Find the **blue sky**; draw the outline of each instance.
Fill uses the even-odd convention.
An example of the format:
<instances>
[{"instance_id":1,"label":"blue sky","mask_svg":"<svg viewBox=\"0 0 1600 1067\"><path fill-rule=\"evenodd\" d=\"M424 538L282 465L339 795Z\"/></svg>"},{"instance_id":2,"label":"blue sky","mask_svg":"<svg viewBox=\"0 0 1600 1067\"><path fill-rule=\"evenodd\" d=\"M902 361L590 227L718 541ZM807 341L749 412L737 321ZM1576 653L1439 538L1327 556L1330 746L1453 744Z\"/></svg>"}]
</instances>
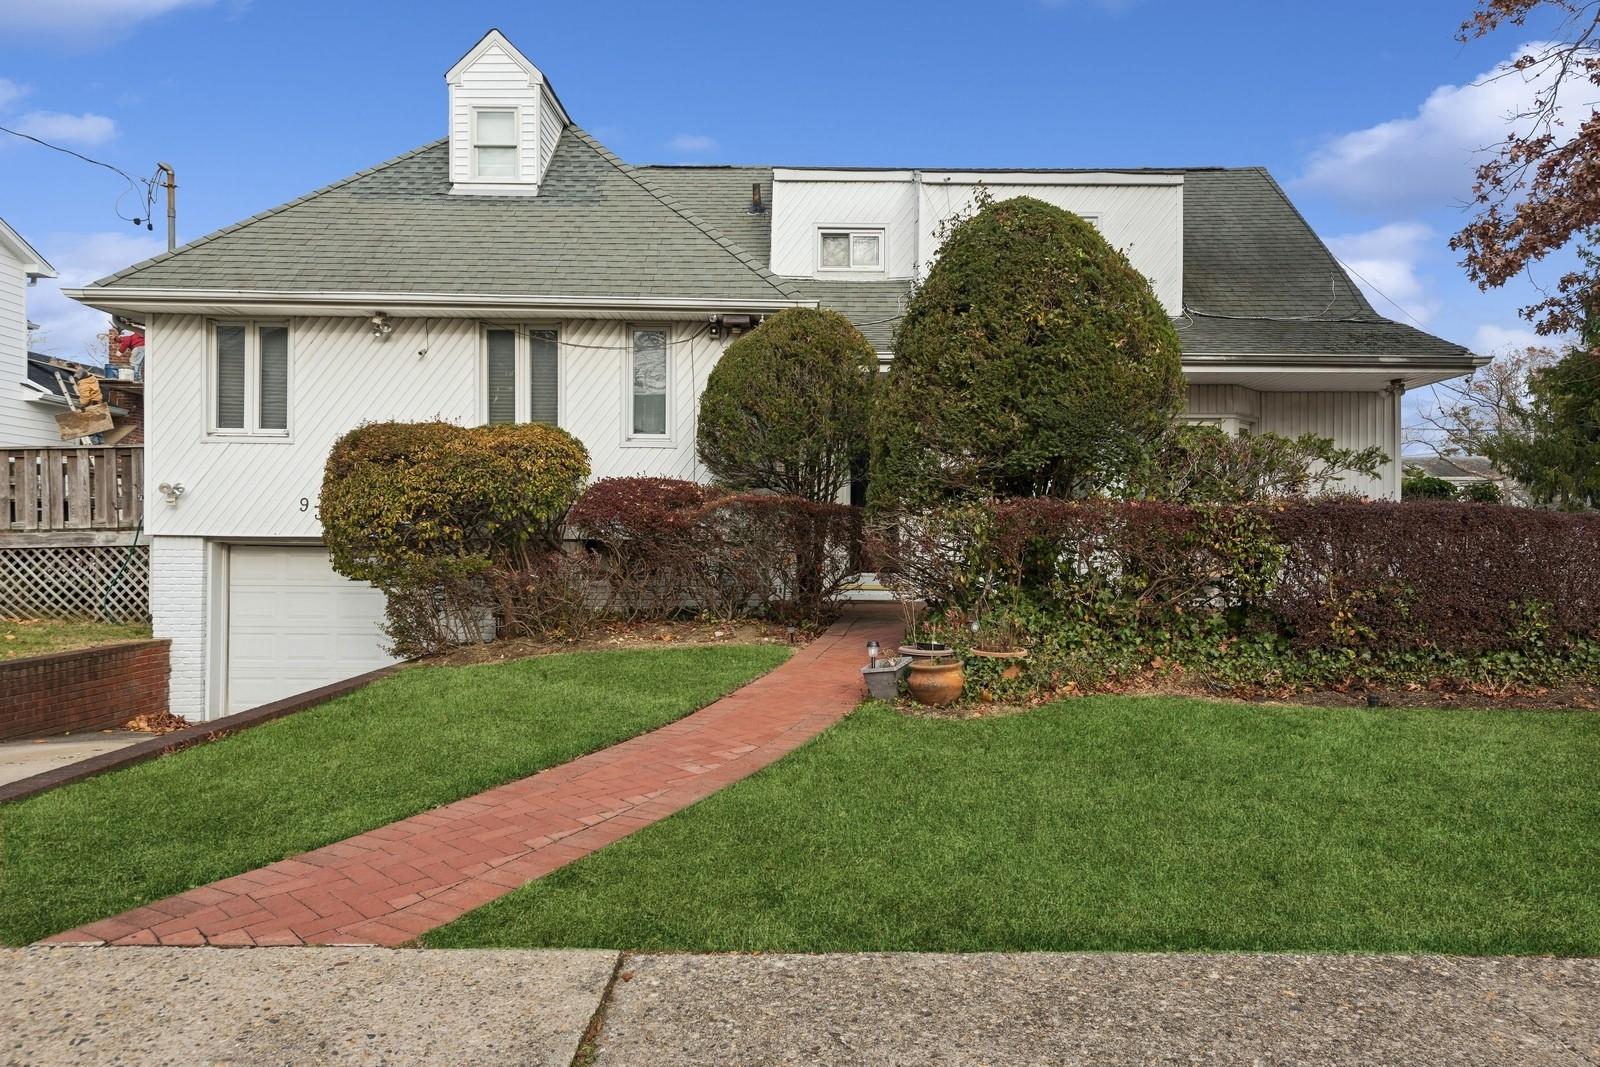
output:
<instances>
[{"instance_id":1,"label":"blue sky","mask_svg":"<svg viewBox=\"0 0 1600 1067\"><path fill-rule=\"evenodd\" d=\"M191 239L443 135L446 70L489 26L499 26L548 76L574 119L631 162L726 162L941 166L1267 165L1339 256L1406 310L1374 297L1381 311L1485 352L1533 338L1514 312L1556 268L1499 293L1481 294L1464 277L1445 241L1463 222L1475 151L1502 136L1506 112L1528 88L1508 81L1474 85L1547 27L1533 25L1465 46L1452 39L1472 0L1351 0L1341 5L1229 0L993 0L983 5L932 0L906 4L813 2L789 7L739 3L308 3L265 0L0 0L0 125L29 130L146 177L164 159L180 174L180 240ZM152 234L119 219L144 208L111 173L0 134L0 214L37 246L74 285L162 249L162 220ZM102 323L42 283L30 299L30 316L45 327L44 350L79 359Z\"/></svg>"}]
</instances>

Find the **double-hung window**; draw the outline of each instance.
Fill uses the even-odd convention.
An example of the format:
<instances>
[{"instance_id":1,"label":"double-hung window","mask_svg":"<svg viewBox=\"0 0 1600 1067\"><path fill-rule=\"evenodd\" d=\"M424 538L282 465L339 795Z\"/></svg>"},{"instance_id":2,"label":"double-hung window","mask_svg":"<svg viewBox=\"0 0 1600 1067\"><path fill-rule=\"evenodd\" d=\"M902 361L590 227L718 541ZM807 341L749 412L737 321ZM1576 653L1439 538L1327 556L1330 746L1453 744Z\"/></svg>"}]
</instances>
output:
<instances>
[{"instance_id":1,"label":"double-hung window","mask_svg":"<svg viewBox=\"0 0 1600 1067\"><path fill-rule=\"evenodd\" d=\"M824 271L884 271L884 232L880 229L822 229L819 234L819 268Z\"/></svg>"},{"instance_id":2,"label":"double-hung window","mask_svg":"<svg viewBox=\"0 0 1600 1067\"><path fill-rule=\"evenodd\" d=\"M629 351L627 413L630 440L669 439L669 414L670 360L669 331L666 326L636 327L631 330L631 346Z\"/></svg>"},{"instance_id":3,"label":"double-hung window","mask_svg":"<svg viewBox=\"0 0 1600 1067\"><path fill-rule=\"evenodd\" d=\"M488 423L538 422L559 425L559 336L555 328L491 327L485 330L485 416Z\"/></svg>"},{"instance_id":4,"label":"double-hung window","mask_svg":"<svg viewBox=\"0 0 1600 1067\"><path fill-rule=\"evenodd\" d=\"M289 329L286 324L249 321L243 322L217 322L212 325L209 383L209 430L216 435L287 436L289 432Z\"/></svg>"},{"instance_id":5,"label":"double-hung window","mask_svg":"<svg viewBox=\"0 0 1600 1067\"><path fill-rule=\"evenodd\" d=\"M514 181L518 178L518 160L517 111L513 109L485 109L473 111L472 149L473 155L473 174L474 178Z\"/></svg>"}]
</instances>

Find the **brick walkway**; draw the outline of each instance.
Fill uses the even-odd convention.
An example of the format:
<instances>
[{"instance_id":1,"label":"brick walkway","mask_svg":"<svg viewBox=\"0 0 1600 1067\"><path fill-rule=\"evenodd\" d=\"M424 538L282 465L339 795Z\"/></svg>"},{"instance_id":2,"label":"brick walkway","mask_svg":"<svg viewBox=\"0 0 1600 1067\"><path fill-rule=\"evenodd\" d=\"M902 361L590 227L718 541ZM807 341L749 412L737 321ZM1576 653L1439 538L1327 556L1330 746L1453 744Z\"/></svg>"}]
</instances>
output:
<instances>
[{"instance_id":1,"label":"brick walkway","mask_svg":"<svg viewBox=\"0 0 1600 1067\"><path fill-rule=\"evenodd\" d=\"M225 879L46 939L44 943L140 945L398 945L609 844L771 764L840 719L864 696L860 673L869 637L890 648L900 638L900 617L887 605L861 605L777 669L707 707L660 729L557 767L269 866Z\"/></svg>"}]
</instances>

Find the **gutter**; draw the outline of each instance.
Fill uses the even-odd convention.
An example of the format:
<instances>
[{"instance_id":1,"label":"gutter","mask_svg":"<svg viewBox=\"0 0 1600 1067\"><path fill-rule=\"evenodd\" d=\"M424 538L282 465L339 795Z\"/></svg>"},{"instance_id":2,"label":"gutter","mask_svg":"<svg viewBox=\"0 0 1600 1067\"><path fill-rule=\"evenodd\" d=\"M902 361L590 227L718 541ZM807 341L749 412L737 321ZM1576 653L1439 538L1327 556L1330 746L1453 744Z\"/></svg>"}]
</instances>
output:
<instances>
[{"instance_id":1,"label":"gutter","mask_svg":"<svg viewBox=\"0 0 1600 1067\"><path fill-rule=\"evenodd\" d=\"M562 312L612 312L622 314L645 312L696 312L719 313L734 309L753 312L773 312L790 307L817 307L815 299L732 300L701 297L637 297L472 293L240 290L216 290L90 286L60 290L70 298L101 310L176 311L219 305L243 305L314 309L333 314L368 315L379 309L397 317L423 315L446 317L466 311L521 311Z\"/></svg>"}]
</instances>

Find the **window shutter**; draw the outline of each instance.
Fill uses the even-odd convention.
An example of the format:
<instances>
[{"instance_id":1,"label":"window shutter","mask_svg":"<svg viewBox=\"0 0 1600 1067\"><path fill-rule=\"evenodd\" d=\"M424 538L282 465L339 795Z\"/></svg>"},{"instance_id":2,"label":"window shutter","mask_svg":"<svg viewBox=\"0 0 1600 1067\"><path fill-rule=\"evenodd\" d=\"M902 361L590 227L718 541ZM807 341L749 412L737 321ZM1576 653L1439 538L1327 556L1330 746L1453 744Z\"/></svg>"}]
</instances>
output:
<instances>
[{"instance_id":1,"label":"window shutter","mask_svg":"<svg viewBox=\"0 0 1600 1067\"><path fill-rule=\"evenodd\" d=\"M245 429L246 354L245 350L246 326L238 324L218 324L215 329L216 358L215 363L215 398L216 426L220 429Z\"/></svg>"},{"instance_id":2,"label":"window shutter","mask_svg":"<svg viewBox=\"0 0 1600 1067\"><path fill-rule=\"evenodd\" d=\"M516 417L515 398L515 332L510 330L488 330L487 335L487 407L489 423L513 423Z\"/></svg>"},{"instance_id":3,"label":"window shutter","mask_svg":"<svg viewBox=\"0 0 1600 1067\"><path fill-rule=\"evenodd\" d=\"M558 425L558 339L556 330L532 330L530 334L530 421Z\"/></svg>"},{"instance_id":4,"label":"window shutter","mask_svg":"<svg viewBox=\"0 0 1600 1067\"><path fill-rule=\"evenodd\" d=\"M260 394L259 409L260 429L284 431L288 430L287 417L288 393L288 329L284 326L264 326L259 329L259 381Z\"/></svg>"}]
</instances>

